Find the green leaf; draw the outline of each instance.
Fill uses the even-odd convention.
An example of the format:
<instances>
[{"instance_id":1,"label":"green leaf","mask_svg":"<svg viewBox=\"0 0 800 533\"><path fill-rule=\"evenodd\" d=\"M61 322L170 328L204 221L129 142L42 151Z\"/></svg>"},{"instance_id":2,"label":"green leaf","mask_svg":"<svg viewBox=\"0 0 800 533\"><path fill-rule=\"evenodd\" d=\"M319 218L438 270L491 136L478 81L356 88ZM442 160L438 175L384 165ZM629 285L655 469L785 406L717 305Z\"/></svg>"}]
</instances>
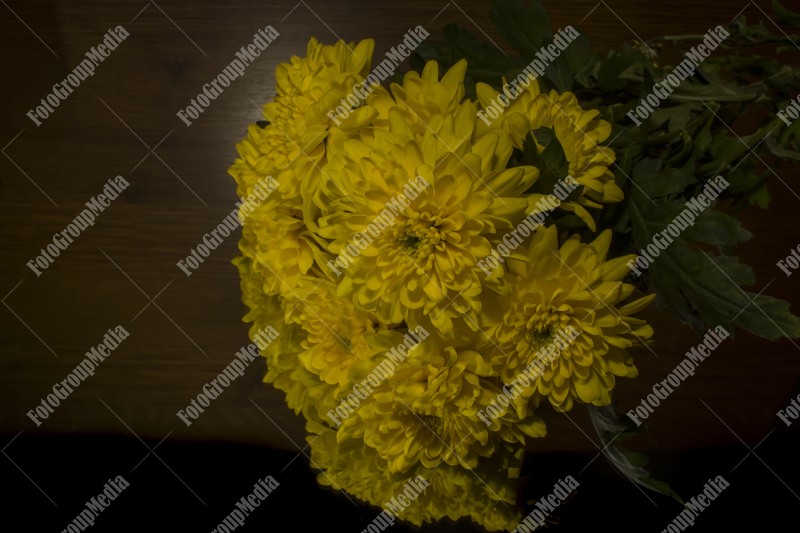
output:
<instances>
[{"instance_id":1,"label":"green leaf","mask_svg":"<svg viewBox=\"0 0 800 533\"><path fill-rule=\"evenodd\" d=\"M662 107L655 110L650 117L651 123L655 126L667 125L667 131L671 133L685 129L688 123L698 109L703 106L697 104L689 103L684 104Z\"/></svg>"},{"instance_id":2,"label":"green leaf","mask_svg":"<svg viewBox=\"0 0 800 533\"><path fill-rule=\"evenodd\" d=\"M601 442L604 452L609 461L627 477L639 485L646 488L670 497L683 504L684 500L666 483L652 478L650 472L645 468L648 462L647 457L643 454L629 451L619 446L616 442L634 436L638 433L631 420L623 415L617 413L612 406L599 407L592 405L588 405L588 410L594 427Z\"/></svg>"},{"instance_id":3,"label":"green leaf","mask_svg":"<svg viewBox=\"0 0 800 533\"><path fill-rule=\"evenodd\" d=\"M773 0L772 7L778 22L782 23L794 28L800 28L800 13L790 11L776 0Z\"/></svg>"},{"instance_id":4,"label":"green leaf","mask_svg":"<svg viewBox=\"0 0 800 533\"><path fill-rule=\"evenodd\" d=\"M521 53L523 57L532 59L544 43L552 37L551 24L550 18L542 5L538 2L534 2L526 7L521 0L494 0L491 7L491 19L499 32L514 49Z\"/></svg>"},{"instance_id":5,"label":"green leaf","mask_svg":"<svg viewBox=\"0 0 800 533\"><path fill-rule=\"evenodd\" d=\"M496 87L501 86L503 78L510 79L518 73L524 66L525 62L518 56L508 56L494 45L480 40L471 32L453 24L445 26L444 32L445 42L439 42L429 39L422 42L412 56L412 67L420 73L426 61L435 60L440 64L440 71L444 71L462 58L466 59L468 63L465 83L469 97L474 97L475 91L475 82L483 82Z\"/></svg>"},{"instance_id":6,"label":"green leaf","mask_svg":"<svg viewBox=\"0 0 800 533\"><path fill-rule=\"evenodd\" d=\"M771 153L776 156L785 159L797 161L800 161L800 152L795 150L791 150L784 147L779 144L772 138L767 138L766 144Z\"/></svg>"},{"instance_id":7,"label":"green leaf","mask_svg":"<svg viewBox=\"0 0 800 533\"><path fill-rule=\"evenodd\" d=\"M592 52L588 38L581 34L568 44L561 54L552 61L544 70L544 76L548 79L553 82L557 89L562 92L570 90L581 72L588 71ZM544 46L551 44L553 39L546 41Z\"/></svg>"},{"instance_id":8,"label":"green leaf","mask_svg":"<svg viewBox=\"0 0 800 533\"><path fill-rule=\"evenodd\" d=\"M727 178L731 185L726 192L734 198L746 200L749 205L755 205L763 209L768 209L771 198L766 186L769 174L764 171L758 172L753 171L758 161L754 158L748 158L737 165L733 171L727 174Z\"/></svg>"},{"instance_id":9,"label":"green leaf","mask_svg":"<svg viewBox=\"0 0 800 533\"><path fill-rule=\"evenodd\" d=\"M521 54L525 64L531 63L543 49L554 43L554 37L549 16L540 2L533 2L527 6L520 0L494 0L491 9L491 17L498 31L511 46L515 50ZM567 44L563 51L559 48L559 55L547 64L544 69L544 78L549 79L560 92L571 89L576 79L581 78L586 86L588 82L588 76L591 66L592 53L589 41L584 35L580 34Z\"/></svg>"},{"instance_id":10,"label":"green leaf","mask_svg":"<svg viewBox=\"0 0 800 533\"><path fill-rule=\"evenodd\" d=\"M752 234L741 226L740 222L727 214L709 209L699 216L695 222L694 226L689 227L683 234L687 240L704 243L716 246L720 248L733 247L752 238Z\"/></svg>"},{"instance_id":11,"label":"green leaf","mask_svg":"<svg viewBox=\"0 0 800 533\"><path fill-rule=\"evenodd\" d=\"M623 73L633 68L636 63L637 55L633 53L628 48L621 51L611 51L600 65L597 75L597 84L600 89L604 91L615 91L623 88L627 86L627 82L623 78Z\"/></svg>"},{"instance_id":12,"label":"green leaf","mask_svg":"<svg viewBox=\"0 0 800 533\"><path fill-rule=\"evenodd\" d=\"M696 181L689 168L667 168L662 170L662 160L646 158L639 161L633 168L632 172L639 190L651 198L661 198L682 192L690 185Z\"/></svg>"},{"instance_id":13,"label":"green leaf","mask_svg":"<svg viewBox=\"0 0 800 533\"><path fill-rule=\"evenodd\" d=\"M712 124L715 117L709 113L701 128L696 131L694 135L693 155L693 159L697 160L703 156L711 147L713 140L713 135L711 131Z\"/></svg>"},{"instance_id":14,"label":"green leaf","mask_svg":"<svg viewBox=\"0 0 800 533\"><path fill-rule=\"evenodd\" d=\"M655 78L653 75L653 67L648 64L643 70L642 83L640 89L640 98L645 99L652 92L655 85Z\"/></svg>"},{"instance_id":15,"label":"green leaf","mask_svg":"<svg viewBox=\"0 0 800 533\"><path fill-rule=\"evenodd\" d=\"M752 147L757 145L761 141L761 137L755 134L749 136L737 137L720 132L713 136L709 151L709 155L714 159L715 167L707 169L714 173L721 173L736 166L735 162L749 153Z\"/></svg>"},{"instance_id":16,"label":"green leaf","mask_svg":"<svg viewBox=\"0 0 800 533\"><path fill-rule=\"evenodd\" d=\"M697 216L694 225L678 236L649 266L649 276L658 297L658 303L697 331L702 332L717 325L722 325L732 330L736 326L770 340L800 336L800 319L790 313L788 303L765 295L757 295L744 291L741 287L753 284L755 280L752 270L734 257L709 253L698 248L696 244L731 247L747 239L750 235L728 216L714 211L709 207ZM654 236L665 229L685 206L681 201L658 200L652 201L633 186L627 191L627 204L633 227L633 239L637 248L642 249L653 242Z\"/></svg>"},{"instance_id":17,"label":"green leaf","mask_svg":"<svg viewBox=\"0 0 800 533\"><path fill-rule=\"evenodd\" d=\"M569 170L569 164L561 144L557 138L553 128L542 127L532 132L524 142L522 160L524 164L529 164L537 167L540 172L539 177L531 191L546 194L551 194L557 182L567 177ZM539 146L543 147L540 151Z\"/></svg>"}]
</instances>

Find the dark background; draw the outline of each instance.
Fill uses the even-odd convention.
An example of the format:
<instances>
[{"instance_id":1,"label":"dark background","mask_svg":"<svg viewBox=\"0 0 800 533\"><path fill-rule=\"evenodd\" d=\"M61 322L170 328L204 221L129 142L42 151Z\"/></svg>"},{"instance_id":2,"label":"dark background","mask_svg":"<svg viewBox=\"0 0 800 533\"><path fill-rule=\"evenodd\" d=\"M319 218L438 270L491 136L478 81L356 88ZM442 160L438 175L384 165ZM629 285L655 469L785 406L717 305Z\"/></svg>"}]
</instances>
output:
<instances>
[{"instance_id":1,"label":"dark background","mask_svg":"<svg viewBox=\"0 0 800 533\"><path fill-rule=\"evenodd\" d=\"M93 526L98 530L211 531L258 478L272 473L282 485L247 522L248 531L322 528L359 532L378 512L316 487L306 454L302 420L286 409L281 393L262 383L263 362L254 363L189 429L174 416L247 343L237 272L230 262L237 250L233 235L189 279L174 265L235 206L235 185L226 172L248 124L260 119L259 106L274 95L274 67L294 54L303 55L310 35L326 42L374 37L376 59L398 42L409 28L421 24L437 39L443 26L453 21L501 42L491 27L487 3L472 0L392 3L350 2L148 2L144 1L32 2L5 0L0 8L3 120L0 124L0 278L2 355L0 359L0 462L5 530L61 531L110 478L122 473L132 484ZM735 339L724 342L650 419L647 434L625 445L649 453L654 473L690 499L708 479L722 473L732 484L694 526L697 530L772 526L797 516L800 505L800 470L797 459L798 425L787 428L774 414L796 396L800 362L797 341L767 342L738 331ZM559 512L563 532L581 529L661 531L681 509L674 501L640 489L610 467L584 412L577 408L568 416L546 412L549 435L529 447L522 501L548 494L556 480L572 473L582 483L577 495ZM557 29L571 23L588 35L597 51L662 34L701 34L743 12L750 19L768 21L769 3L732 0L698 3L672 0L653 3L610 0L545 2ZM798 169L785 165L763 170L774 175L772 211L746 210L740 218L755 237L740 250L759 278L752 292L766 291L798 305L798 276L787 277L774 265L797 245ZM700 337L654 308L647 313L656 331L654 349L636 354L640 378L619 383L614 396L623 412L635 406ZM119 174L132 184L39 278L24 265L98 193L108 179ZM113 326L122 324L132 335L38 428L25 416ZM175 114L232 60L236 51L269 23L282 34L189 128ZM24 115L75 67L109 29L121 24L131 34L39 128Z\"/></svg>"}]
</instances>

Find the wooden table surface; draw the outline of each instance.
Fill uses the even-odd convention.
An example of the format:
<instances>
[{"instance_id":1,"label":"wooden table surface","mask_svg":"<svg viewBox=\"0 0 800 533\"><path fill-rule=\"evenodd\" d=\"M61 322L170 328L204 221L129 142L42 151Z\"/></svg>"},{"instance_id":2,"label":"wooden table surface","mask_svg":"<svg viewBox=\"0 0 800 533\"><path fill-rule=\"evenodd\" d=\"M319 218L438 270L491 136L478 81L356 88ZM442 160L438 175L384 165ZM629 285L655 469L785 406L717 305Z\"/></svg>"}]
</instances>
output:
<instances>
[{"instance_id":1,"label":"wooden table surface","mask_svg":"<svg viewBox=\"0 0 800 533\"><path fill-rule=\"evenodd\" d=\"M408 29L422 23L435 36L449 21L477 28L498 40L488 17L488 3L471 0L397 3L304 1L162 2L95 0L81 3L8 0L0 8L3 71L0 176L0 276L2 356L0 360L0 431L8 434L69 432L131 434L153 439L228 440L292 449L303 439L303 422L285 407L282 394L261 383L264 361L258 360L188 429L176 415L247 341L237 272L231 264L238 236L230 236L190 278L175 266L198 241L224 218L237 200L234 183L226 173L247 125L260 118L258 106L273 96L274 67L292 54L303 54L310 35L322 40L376 38L376 58L401 40ZM761 440L777 422L776 411L786 405L800 372L799 344L789 341L770 343L741 332L726 342L657 410L639 447L653 449L681 449ZM715 0L701 4L668 0L652 3L612 0L600 4L592 0L547 2L556 28L575 23L600 51L627 40L669 33L702 33L744 11L750 19L764 18L758 6L769 9L767 1ZM772 212L746 211L742 221L755 236L740 252L759 277L754 293L769 285L767 292L793 302L797 314L800 273L788 278L774 265L797 245L798 169L777 165L774 170L787 185L775 180L771 186L775 199ZM656 330L655 356L647 351L637 353L640 379L621 381L614 392L622 410L631 408L666 375L698 337L672 319L653 310L648 315ZM269 23L281 32L279 38L188 128L175 114L232 60L235 52ZM130 331L130 337L39 428L25 415L117 324ZM117 174L131 185L39 278L25 265ZM121 24L131 35L38 127L26 116L109 30ZM549 436L531 446L538 450L594 450L588 421L580 408L570 418L548 414Z\"/></svg>"}]
</instances>

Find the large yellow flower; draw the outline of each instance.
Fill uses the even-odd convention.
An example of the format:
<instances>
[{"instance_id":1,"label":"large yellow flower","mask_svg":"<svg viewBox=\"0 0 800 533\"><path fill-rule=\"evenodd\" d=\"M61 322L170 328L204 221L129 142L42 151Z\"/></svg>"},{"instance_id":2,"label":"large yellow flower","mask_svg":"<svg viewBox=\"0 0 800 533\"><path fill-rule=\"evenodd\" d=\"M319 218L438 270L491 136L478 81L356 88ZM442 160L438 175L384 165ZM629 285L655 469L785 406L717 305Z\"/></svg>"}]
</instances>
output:
<instances>
[{"instance_id":1,"label":"large yellow flower","mask_svg":"<svg viewBox=\"0 0 800 533\"><path fill-rule=\"evenodd\" d=\"M611 124L599 118L600 112L596 110L584 110L573 93L552 91L541 94L538 82L534 80L494 119L485 113L478 128L482 131L499 129L508 135L517 149L522 150L532 133L542 128L551 128L560 143L569 166L569 174L584 188L577 200L571 199L561 204L562 209L573 212L591 228L595 229L594 219L586 207L599 208L604 204L623 200L623 192L616 183L613 172L609 168L616 158L612 149L601 145L611 134ZM497 110L500 93L488 85L478 82L476 89L484 113L493 105ZM534 136L537 149L541 152L544 148ZM532 206L536 200L532 197Z\"/></svg>"},{"instance_id":2,"label":"large yellow flower","mask_svg":"<svg viewBox=\"0 0 800 533\"><path fill-rule=\"evenodd\" d=\"M386 323L406 322L410 327L423 322L431 323L445 335L453 335L459 330L476 330L481 322L481 295L489 281L479 274L478 261L490 253L492 244L524 216L529 202L522 196L539 175L533 166L505 168L513 149L507 138L495 131L475 141L475 105L461 105L454 116L438 115L436 131L408 122L406 113L398 108L388 110L388 129L370 130L359 139L331 136L321 204L323 215L319 221L319 234L332 241L327 250L337 256L331 269L339 283L339 295L351 297L357 308L372 312ZM448 72L439 84L453 84L453 79ZM458 144L442 143L443 138L463 140Z\"/></svg>"},{"instance_id":3,"label":"large yellow flower","mask_svg":"<svg viewBox=\"0 0 800 533\"><path fill-rule=\"evenodd\" d=\"M621 282L629 270L626 264L633 256L626 256L606 261L612 233L604 230L591 244L582 244L577 236L570 237L559 249L557 229L552 226L537 232L527 250L527 261L509 260L509 267L513 274L512 291L503 320L494 328L492 335L496 344L491 362L505 383L528 383L518 378L523 373L533 378L533 384L524 388L518 399L526 405L529 397L546 397L554 407L560 410L569 410L575 401L597 405L608 405L616 377L635 377L636 371L627 349L650 337L654 331L644 321L631 316L644 308L656 297L652 294L616 307L634 293L634 286Z\"/></svg>"}]
</instances>

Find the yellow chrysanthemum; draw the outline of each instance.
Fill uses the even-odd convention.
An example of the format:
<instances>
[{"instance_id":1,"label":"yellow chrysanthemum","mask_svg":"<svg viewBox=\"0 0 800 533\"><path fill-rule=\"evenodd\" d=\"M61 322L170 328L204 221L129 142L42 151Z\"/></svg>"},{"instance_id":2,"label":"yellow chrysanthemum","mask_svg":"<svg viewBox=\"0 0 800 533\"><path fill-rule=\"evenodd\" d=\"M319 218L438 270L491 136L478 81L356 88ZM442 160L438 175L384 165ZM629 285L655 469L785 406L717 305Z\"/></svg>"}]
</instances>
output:
<instances>
[{"instance_id":1,"label":"yellow chrysanthemum","mask_svg":"<svg viewBox=\"0 0 800 533\"><path fill-rule=\"evenodd\" d=\"M310 449L311 466L321 471L317 477L321 485L343 490L372 505L381 506L391 496L393 489L399 481L406 479L405 475L389 473L385 463L372 448L367 447L362 440L352 439L342 443L337 442L336 430L320 423L308 422L306 428L309 434L306 438Z\"/></svg>"},{"instance_id":2,"label":"yellow chrysanthemum","mask_svg":"<svg viewBox=\"0 0 800 533\"><path fill-rule=\"evenodd\" d=\"M281 131L286 138L287 150L300 150L309 155L322 145L329 128L334 124L328 113L341 104L341 100L349 95L355 85L363 80L369 72L374 45L373 39L366 39L357 44L340 41L330 46L320 44L314 37L309 42L306 57L292 57L290 62L280 64L276 69L276 95L272 101L264 105L264 113L267 120ZM374 117L375 111L366 106L356 110L338 125L343 129L357 129Z\"/></svg>"},{"instance_id":3,"label":"yellow chrysanthemum","mask_svg":"<svg viewBox=\"0 0 800 533\"><path fill-rule=\"evenodd\" d=\"M656 296L649 295L617 307L633 293L634 287L621 281L629 270L626 264L633 256L626 256L606 261L612 233L604 230L591 244L582 244L577 236L571 237L559 248L557 229L553 226L538 232L533 238L527 251L527 261L509 260L509 268L513 274L512 289L503 320L494 328L492 336L497 346L491 361L505 383L519 382L518 378L528 367L527 377L535 377L532 385L525 387L519 398L525 403L530 396L546 397L557 410L569 410L575 401L597 405L608 405L616 377L635 377L636 370L626 349L652 335L652 328L642 320L631 316L646 307ZM559 332L577 332L575 339L563 334L559 336L558 351L549 351ZM537 365L530 366L538 358Z\"/></svg>"},{"instance_id":4,"label":"yellow chrysanthemum","mask_svg":"<svg viewBox=\"0 0 800 533\"><path fill-rule=\"evenodd\" d=\"M525 215L529 202L522 196L539 174L535 168L527 166L505 169L512 150L510 142L501 134L486 135L476 142L470 141L475 129L475 105L461 106L455 116L441 116L437 132L420 129L409 123L401 110L390 109L388 129L374 129L360 139L331 137L325 174L330 178L323 183L323 216L319 221L319 234L332 241L328 250L341 258L334 264L350 266L336 270L340 295L351 297L356 307L372 312L386 323L405 322L411 326L428 321L446 335L454 335L455 329L476 330L481 322L481 295L487 282L476 263L490 253L492 240L498 239ZM462 139L460 145L448 147L441 142L446 131L448 137ZM367 245L354 257L353 244ZM448 72L441 83L453 83Z\"/></svg>"},{"instance_id":5,"label":"yellow chrysanthemum","mask_svg":"<svg viewBox=\"0 0 800 533\"><path fill-rule=\"evenodd\" d=\"M291 297L300 283L301 279L315 269L317 273L321 273L328 258L322 249L318 239L306 226L301 216L297 210L287 208L282 205L275 206L271 204L257 207L243 225L243 237L238 246L245 257L253 258L253 268L263 275L264 281L263 291L271 295L281 294Z\"/></svg>"},{"instance_id":6,"label":"yellow chrysanthemum","mask_svg":"<svg viewBox=\"0 0 800 533\"><path fill-rule=\"evenodd\" d=\"M346 118L334 120L328 115L351 93L354 85L363 80L369 70L374 44L370 38L356 44L339 41L333 45L323 45L313 38L309 42L306 57L293 56L289 63L281 63L276 69L276 94L273 100L263 106L263 114L268 124L263 127L253 124L248 129L247 136L237 146L239 157L228 172L238 181L240 196L245 197L254 183L269 174L278 181L283 204L294 209L303 210L303 196L312 196L325 154L325 141L332 128L348 132L355 131L372 120L378 113L370 106L364 105L352 111ZM307 225L313 228L313 220L306 220Z\"/></svg>"},{"instance_id":7,"label":"yellow chrysanthemum","mask_svg":"<svg viewBox=\"0 0 800 533\"><path fill-rule=\"evenodd\" d=\"M349 132L355 131L371 121L378 114L369 105L363 105L354 110L346 117L333 119L330 115L350 95L355 85L368 75L374 46L373 39L366 39L357 44L339 41L333 45L322 45L313 37L308 44L307 55L302 58L294 56L289 63L280 64L276 69L276 95L274 100L264 105L263 110L264 116L271 124L265 129L259 149L277 160L296 161L295 168L280 168L275 177L283 185L289 183L294 184L293 191L298 195L309 197L315 189L325 151L325 141L331 129ZM313 227L313 220L307 220L309 227ZM284 193L287 198L295 197Z\"/></svg>"},{"instance_id":8,"label":"yellow chrysanthemum","mask_svg":"<svg viewBox=\"0 0 800 533\"><path fill-rule=\"evenodd\" d=\"M235 146L239 156L234 162L228 172L235 180L237 184L237 192L239 197L246 198L252 193L255 185L265 179L276 166L268 164L260 171L255 168L263 164L267 158L260 153L255 143L257 143L256 138L260 136L261 128L255 124L251 124L248 128L246 137Z\"/></svg>"},{"instance_id":9,"label":"yellow chrysanthemum","mask_svg":"<svg viewBox=\"0 0 800 533\"><path fill-rule=\"evenodd\" d=\"M601 145L611 134L611 124L597 116L601 113L596 110L584 110L572 92L559 93L555 90L541 94L538 82L534 80L493 120L485 113L479 127L481 131L501 130L508 134L516 149L522 150L532 133L541 128L552 128L555 136L560 143L569 166L569 174L584 188L577 201L569 200L562 203L560 208L576 213L593 231L595 227L594 219L586 207L599 208L604 204L623 200L623 192L616 183L613 172L609 168L616 158L612 149ZM483 83L478 83L476 90L484 111L494 102L498 102L498 91ZM545 149L534 136L538 151Z\"/></svg>"},{"instance_id":10,"label":"yellow chrysanthemum","mask_svg":"<svg viewBox=\"0 0 800 533\"><path fill-rule=\"evenodd\" d=\"M239 271L243 303L248 307L248 312L243 318L244 322L253 323L254 326L261 326L272 325L278 330L284 323L281 303L277 297L266 294L263 288L263 276L254 270L252 259L241 256L234 259L233 263Z\"/></svg>"},{"instance_id":11,"label":"yellow chrysanthemum","mask_svg":"<svg viewBox=\"0 0 800 533\"><path fill-rule=\"evenodd\" d=\"M303 332L297 325L285 323L283 304L278 296L267 295L263 289L265 278L254 267L253 261L246 257L239 257L233 261L240 273L243 300L250 310L243 320L253 323L249 332L250 339L255 339L258 333L268 327L274 328L279 335L260 353L267 361L267 371L264 381L285 392L287 403L296 413L302 412L307 419L321 421L325 407L330 408L334 405L333 387L322 383L317 376L307 371L300 363L298 355L302 349Z\"/></svg>"},{"instance_id":12,"label":"yellow chrysanthemum","mask_svg":"<svg viewBox=\"0 0 800 533\"><path fill-rule=\"evenodd\" d=\"M275 345L274 350L270 350L265 354L267 371L263 379L264 383L269 383L286 394L287 405L297 414L302 414L308 420L312 420L321 423L324 419L324 413L335 406L334 387L320 381L319 376L308 371L300 362L298 357L303 336L299 328L293 325L288 327L270 346Z\"/></svg>"},{"instance_id":13,"label":"yellow chrysanthemum","mask_svg":"<svg viewBox=\"0 0 800 533\"><path fill-rule=\"evenodd\" d=\"M456 521L464 517L469 517L489 531L511 530L519 521L521 514L515 504L516 496L515 491L522 455L521 450L513 453L507 448L499 451L490 458L484 458L476 469L470 470L442 463L434 469L420 466L403 473L389 472L386 461L360 439L348 439L343 442L338 442L335 431L319 424L309 423L307 427L312 466L320 470L318 480L321 485L343 490L372 505L381 508L402 492L409 479L424 478L429 485L399 513L397 518L417 525L446 518Z\"/></svg>"},{"instance_id":14,"label":"yellow chrysanthemum","mask_svg":"<svg viewBox=\"0 0 800 533\"><path fill-rule=\"evenodd\" d=\"M303 350L298 357L308 371L318 375L323 382L344 387L350 383L349 370L352 363L360 359L369 359L389 343L382 338L380 330L390 335L371 314L355 309L350 301L336 296L336 286L330 282L313 278L305 278L297 288L291 298L287 298L287 320L299 324L307 334L302 344Z\"/></svg>"},{"instance_id":15,"label":"yellow chrysanthemum","mask_svg":"<svg viewBox=\"0 0 800 533\"><path fill-rule=\"evenodd\" d=\"M358 407L339 427L337 437L340 441L359 437L387 461L390 472L405 472L419 464L427 468L434 468L442 462L467 468L475 468L480 457L488 457L497 452L505 442L525 443L525 435L539 437L545 434L543 421L532 416L523 421L508 418L515 413L506 413L507 417L489 426L478 416L502 391L491 382L491 369L480 354L471 350L459 350L450 346L442 348L431 342L423 342L411 350L406 364L397 369L391 377L360 403Z\"/></svg>"},{"instance_id":16,"label":"yellow chrysanthemum","mask_svg":"<svg viewBox=\"0 0 800 533\"><path fill-rule=\"evenodd\" d=\"M520 465L524 453L520 447L514 454L506 447L487 458L482 458L477 468L468 470L461 467L443 464L430 473L421 474L429 480L430 485L423 497L414 502L416 506L410 511L420 515L424 521L439 520L445 518L456 521L463 517L468 517L488 531L511 531L521 521L521 513L516 503L516 492Z\"/></svg>"},{"instance_id":17,"label":"yellow chrysanthemum","mask_svg":"<svg viewBox=\"0 0 800 533\"><path fill-rule=\"evenodd\" d=\"M425 66L421 74L411 71L405 74L402 85L395 83L391 84L390 91L378 89L367 100L368 104L378 112L375 123L385 128L392 119L391 114L398 114L393 120L401 119L419 139L427 130L435 133L434 139L441 144L443 150L450 151L466 140L464 135L471 136L471 131L458 131L465 129L448 127L448 119L463 113L475 114L477 110L474 103L465 99L464 79L467 63L464 59L451 67L440 79L438 63L430 60Z\"/></svg>"}]
</instances>

